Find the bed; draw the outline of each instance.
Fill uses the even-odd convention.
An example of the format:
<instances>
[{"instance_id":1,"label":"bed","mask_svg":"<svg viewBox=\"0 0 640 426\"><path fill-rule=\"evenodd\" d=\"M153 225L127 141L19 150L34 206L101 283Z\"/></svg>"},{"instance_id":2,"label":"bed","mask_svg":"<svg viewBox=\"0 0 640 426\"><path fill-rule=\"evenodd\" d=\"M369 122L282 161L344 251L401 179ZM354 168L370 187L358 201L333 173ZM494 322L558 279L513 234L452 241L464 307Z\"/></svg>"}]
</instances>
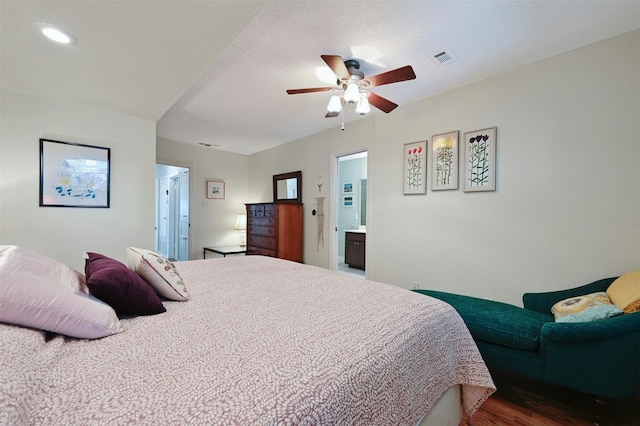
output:
<instances>
[{"instance_id":1,"label":"bed","mask_svg":"<svg viewBox=\"0 0 640 426\"><path fill-rule=\"evenodd\" d=\"M471 416L495 389L489 373L463 321L448 304L397 287L344 275L317 267L261 256L249 256L176 262L174 267L189 294L186 301L161 300L166 311L160 314L120 317L117 332L98 339L81 339L7 323L0 313L0 420L0 424L23 425L215 424L226 425L374 425L459 424L461 412ZM6 278L0 285L0 301L11 299Z\"/></svg>"}]
</instances>

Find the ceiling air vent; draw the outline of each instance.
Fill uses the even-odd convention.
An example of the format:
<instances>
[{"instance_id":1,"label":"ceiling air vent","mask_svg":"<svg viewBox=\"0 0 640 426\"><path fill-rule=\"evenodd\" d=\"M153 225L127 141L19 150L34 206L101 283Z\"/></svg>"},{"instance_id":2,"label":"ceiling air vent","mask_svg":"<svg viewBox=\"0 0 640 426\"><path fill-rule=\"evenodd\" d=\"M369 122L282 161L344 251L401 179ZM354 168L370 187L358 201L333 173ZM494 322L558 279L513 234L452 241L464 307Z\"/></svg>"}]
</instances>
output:
<instances>
[{"instance_id":1,"label":"ceiling air vent","mask_svg":"<svg viewBox=\"0 0 640 426\"><path fill-rule=\"evenodd\" d=\"M450 50L442 50L430 56L431 58L438 67L440 67L451 64L451 63L455 62L456 58L455 57Z\"/></svg>"},{"instance_id":2,"label":"ceiling air vent","mask_svg":"<svg viewBox=\"0 0 640 426\"><path fill-rule=\"evenodd\" d=\"M217 144L213 144L202 142L198 142L197 144L203 147L208 148L217 148L221 146Z\"/></svg>"}]
</instances>

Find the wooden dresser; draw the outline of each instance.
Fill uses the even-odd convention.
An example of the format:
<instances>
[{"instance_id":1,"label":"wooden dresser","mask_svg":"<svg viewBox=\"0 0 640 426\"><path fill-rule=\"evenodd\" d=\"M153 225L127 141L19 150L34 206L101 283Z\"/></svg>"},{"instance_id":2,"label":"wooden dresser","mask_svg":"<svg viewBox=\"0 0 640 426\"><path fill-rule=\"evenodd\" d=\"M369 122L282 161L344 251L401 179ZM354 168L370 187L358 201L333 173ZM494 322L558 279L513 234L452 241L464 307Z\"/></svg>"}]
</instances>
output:
<instances>
[{"instance_id":1,"label":"wooden dresser","mask_svg":"<svg viewBox=\"0 0 640 426\"><path fill-rule=\"evenodd\" d=\"M303 262L303 204L293 203L256 203L254 204L246 204L247 212L247 236L246 255L265 255L299 262Z\"/></svg>"}]
</instances>

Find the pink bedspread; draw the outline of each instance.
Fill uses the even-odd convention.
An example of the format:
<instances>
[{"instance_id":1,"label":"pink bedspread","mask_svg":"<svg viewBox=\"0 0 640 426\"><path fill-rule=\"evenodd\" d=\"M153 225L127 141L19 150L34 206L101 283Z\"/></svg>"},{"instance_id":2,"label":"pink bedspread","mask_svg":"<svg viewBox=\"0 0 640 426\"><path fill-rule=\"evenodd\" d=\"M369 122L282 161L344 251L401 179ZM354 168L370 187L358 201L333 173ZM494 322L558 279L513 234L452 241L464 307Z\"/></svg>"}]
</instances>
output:
<instances>
[{"instance_id":1,"label":"pink bedspread","mask_svg":"<svg viewBox=\"0 0 640 426\"><path fill-rule=\"evenodd\" d=\"M173 424L270 425L295 424L322 425L413 425L451 385L462 384L463 407L468 414L472 414L496 388L466 327L453 308L437 300L396 287L342 275L316 267L263 257L251 256L176 263L192 299L187 302L165 302L166 314L122 320L125 332L99 340L80 340L55 336L47 341L43 332L0 324L0 424L22 425Z\"/></svg>"}]
</instances>

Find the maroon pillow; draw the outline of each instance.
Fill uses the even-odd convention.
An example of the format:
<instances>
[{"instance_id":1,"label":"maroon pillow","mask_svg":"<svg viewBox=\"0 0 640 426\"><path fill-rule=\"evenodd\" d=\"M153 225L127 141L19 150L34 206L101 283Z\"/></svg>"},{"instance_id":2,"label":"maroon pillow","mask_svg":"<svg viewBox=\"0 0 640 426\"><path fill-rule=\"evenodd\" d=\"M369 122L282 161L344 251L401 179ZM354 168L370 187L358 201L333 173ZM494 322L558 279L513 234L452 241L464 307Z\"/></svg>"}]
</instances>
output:
<instances>
[{"instance_id":1,"label":"maroon pillow","mask_svg":"<svg viewBox=\"0 0 640 426\"><path fill-rule=\"evenodd\" d=\"M166 311L159 297L151 286L136 273L132 271L124 264L114 259L95 253L88 253L88 258L85 265L85 272L87 285L91 294L107 303L119 313L133 315L149 315L161 313Z\"/></svg>"}]
</instances>

